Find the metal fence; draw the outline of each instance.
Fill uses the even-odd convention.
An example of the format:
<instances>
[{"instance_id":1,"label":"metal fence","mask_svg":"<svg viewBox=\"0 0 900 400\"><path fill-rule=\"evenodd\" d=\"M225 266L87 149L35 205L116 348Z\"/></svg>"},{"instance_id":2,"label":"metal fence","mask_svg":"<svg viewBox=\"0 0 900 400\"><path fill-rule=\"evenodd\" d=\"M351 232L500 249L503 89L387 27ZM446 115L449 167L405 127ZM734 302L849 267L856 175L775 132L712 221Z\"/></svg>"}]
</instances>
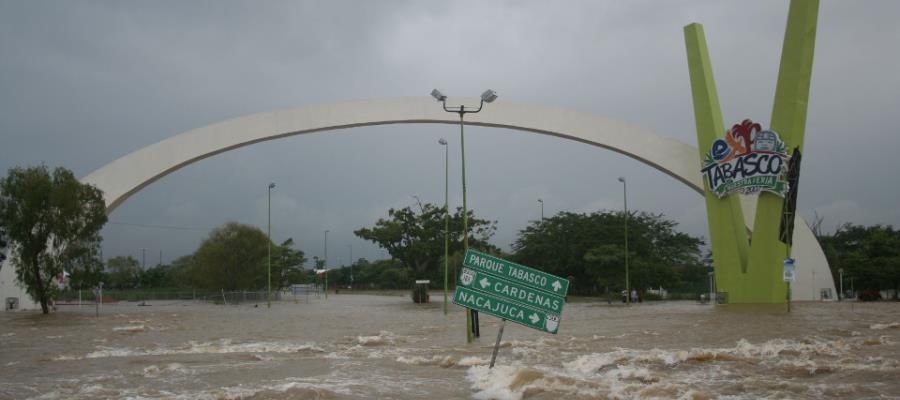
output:
<instances>
[{"instance_id":1,"label":"metal fence","mask_svg":"<svg viewBox=\"0 0 900 400\"><path fill-rule=\"evenodd\" d=\"M230 291L184 290L150 289L146 290L134 289L126 290L103 290L102 294L104 303L123 302L166 301L199 301L223 304L259 303L268 301L268 291L264 290L252 291ZM308 302L311 296L321 296L323 287L313 284L294 284L282 290L275 290L271 291L272 301L289 300ZM72 304L93 303L97 299L92 290L67 290L59 293L56 299L56 304Z\"/></svg>"},{"instance_id":2,"label":"metal fence","mask_svg":"<svg viewBox=\"0 0 900 400\"><path fill-rule=\"evenodd\" d=\"M167 300L179 300L183 301L192 300L205 300L209 298L212 293L204 290L181 290L177 291L169 290L103 290L102 294L104 302L130 301ZM92 302L96 299L92 290L67 290L59 293L57 297L57 303L63 303Z\"/></svg>"},{"instance_id":3,"label":"metal fence","mask_svg":"<svg viewBox=\"0 0 900 400\"><path fill-rule=\"evenodd\" d=\"M207 300L216 303L235 304L268 302L268 291L221 291L219 298L213 296ZM277 301L281 300L281 291L273 291L271 294L271 301Z\"/></svg>"}]
</instances>

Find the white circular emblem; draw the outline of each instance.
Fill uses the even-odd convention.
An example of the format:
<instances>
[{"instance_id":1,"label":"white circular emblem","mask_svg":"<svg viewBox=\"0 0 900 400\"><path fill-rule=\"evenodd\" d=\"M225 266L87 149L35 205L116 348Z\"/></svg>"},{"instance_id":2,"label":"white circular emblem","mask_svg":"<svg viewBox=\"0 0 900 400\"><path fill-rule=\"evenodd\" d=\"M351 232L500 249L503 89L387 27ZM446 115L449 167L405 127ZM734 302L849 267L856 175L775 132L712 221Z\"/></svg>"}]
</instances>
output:
<instances>
[{"instance_id":1,"label":"white circular emblem","mask_svg":"<svg viewBox=\"0 0 900 400\"><path fill-rule=\"evenodd\" d=\"M473 270L466 268L462 271L461 279L461 283L465 286L470 286L470 284L474 281L475 273Z\"/></svg>"},{"instance_id":2,"label":"white circular emblem","mask_svg":"<svg viewBox=\"0 0 900 400\"><path fill-rule=\"evenodd\" d=\"M547 314L546 316L545 323L545 327L548 332L554 332L557 330L559 322L559 316L551 314Z\"/></svg>"}]
</instances>

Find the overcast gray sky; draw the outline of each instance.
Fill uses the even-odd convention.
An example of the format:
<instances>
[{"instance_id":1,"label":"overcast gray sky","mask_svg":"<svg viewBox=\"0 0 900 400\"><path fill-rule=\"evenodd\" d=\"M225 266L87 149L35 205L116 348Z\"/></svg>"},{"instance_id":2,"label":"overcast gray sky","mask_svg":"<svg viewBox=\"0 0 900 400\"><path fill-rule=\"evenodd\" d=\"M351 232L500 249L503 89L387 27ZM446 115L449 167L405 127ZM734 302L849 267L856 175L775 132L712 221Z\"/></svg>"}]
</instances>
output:
<instances>
[{"instance_id":1,"label":"overcast gray sky","mask_svg":"<svg viewBox=\"0 0 900 400\"><path fill-rule=\"evenodd\" d=\"M43 163L70 168L81 177L125 154L190 129L251 113L328 102L403 96L426 96L435 87L452 96L476 96L489 87L500 93L500 100L567 108L632 123L696 146L696 139L682 27L696 21L705 27L726 125L750 118L768 126L788 6L787 1L536 1L518 2L456 1L241 1L0 1L0 169ZM139 192L112 213L104 232L104 256L147 254L148 265L193 252L210 229L231 220L266 228L267 183L277 183L272 200L273 240L292 238L309 257L323 255L323 233L327 228L330 264L347 263L351 244L354 258L382 259L386 253L352 235L352 230L370 225L390 208L412 205L416 194L425 202L443 203L443 150L436 140L445 136L451 144L451 204L461 205L457 128L449 125L395 125L341 130L265 142L215 156L175 172ZM817 210L828 230L844 222L900 225L900 178L898 112L900 108L900 1L821 1L799 206L806 218ZM557 138L508 130L472 127L466 135L469 203L479 216L499 221L493 243L508 250L518 231L541 216L538 198L543 199L547 216L562 210L584 212L623 207L618 175L629 178L629 208L663 213L694 235L707 236L703 198L667 175L614 152Z\"/></svg>"}]
</instances>

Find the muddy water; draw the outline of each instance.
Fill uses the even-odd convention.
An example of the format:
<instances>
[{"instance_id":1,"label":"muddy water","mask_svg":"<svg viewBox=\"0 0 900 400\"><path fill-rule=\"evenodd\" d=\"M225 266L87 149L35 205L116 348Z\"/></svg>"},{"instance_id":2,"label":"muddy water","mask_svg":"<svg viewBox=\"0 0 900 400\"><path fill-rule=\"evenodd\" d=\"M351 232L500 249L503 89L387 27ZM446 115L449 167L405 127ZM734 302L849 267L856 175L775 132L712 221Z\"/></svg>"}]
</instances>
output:
<instances>
[{"instance_id":1,"label":"muddy water","mask_svg":"<svg viewBox=\"0 0 900 400\"><path fill-rule=\"evenodd\" d=\"M900 303L798 303L791 314L769 309L715 307L688 302L645 303L629 307L601 302L577 302L567 305L558 335L548 335L508 323L496 368L487 368L499 321L484 315L481 339L474 345L465 345L463 312L455 305L445 318L438 303L416 307L406 296L340 295L311 299L309 304L284 301L267 310L265 304L228 306L195 303L155 302L145 308L129 302L105 306L102 315L95 319L93 307L64 306L50 317L26 313L0 313L0 398L71 399L119 398L138 399L255 399L472 398L485 399L674 398L696 399L719 398L900 398Z\"/></svg>"}]
</instances>

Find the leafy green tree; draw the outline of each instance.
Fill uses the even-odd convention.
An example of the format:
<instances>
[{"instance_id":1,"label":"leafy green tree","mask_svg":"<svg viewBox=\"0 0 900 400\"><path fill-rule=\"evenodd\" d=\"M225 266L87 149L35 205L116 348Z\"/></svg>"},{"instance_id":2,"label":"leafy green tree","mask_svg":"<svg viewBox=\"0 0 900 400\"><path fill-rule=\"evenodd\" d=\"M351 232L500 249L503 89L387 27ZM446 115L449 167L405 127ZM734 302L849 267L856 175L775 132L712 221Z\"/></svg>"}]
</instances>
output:
<instances>
[{"instance_id":1,"label":"leafy green tree","mask_svg":"<svg viewBox=\"0 0 900 400\"><path fill-rule=\"evenodd\" d=\"M208 238L204 240L195 254L195 278L202 287L211 290L253 290L267 287L267 262L269 240L265 233L258 228L234 222L230 222L211 231Z\"/></svg>"},{"instance_id":2,"label":"leafy green tree","mask_svg":"<svg viewBox=\"0 0 900 400\"><path fill-rule=\"evenodd\" d=\"M160 264L139 272L138 278L138 286L142 288L158 288L173 287L170 277L171 267L172 266Z\"/></svg>"},{"instance_id":3,"label":"leafy green tree","mask_svg":"<svg viewBox=\"0 0 900 400\"><path fill-rule=\"evenodd\" d=\"M429 204L420 204L418 212L410 207L397 210L388 209L388 219L380 218L372 228L362 228L353 232L359 237L372 242L385 249L395 259L400 261L411 270L414 278L435 280L442 276L442 269L438 267L444 253L444 208ZM494 252L498 250L487 241L496 232L496 222L476 218L473 211L468 210L469 247ZM449 248L451 253L463 250L463 210L459 208L449 217Z\"/></svg>"},{"instance_id":4,"label":"leafy green tree","mask_svg":"<svg viewBox=\"0 0 900 400\"><path fill-rule=\"evenodd\" d=\"M6 259L6 253L5 251L7 246L6 237L6 233L4 227L0 224L0 268L2 268L2 264Z\"/></svg>"},{"instance_id":5,"label":"leafy green tree","mask_svg":"<svg viewBox=\"0 0 900 400\"><path fill-rule=\"evenodd\" d=\"M293 249L293 238L289 238L281 244L272 248L272 280L273 290L284 288L293 283L306 283L307 275L303 268L304 265L307 260L303 251Z\"/></svg>"},{"instance_id":6,"label":"leafy green tree","mask_svg":"<svg viewBox=\"0 0 900 400\"><path fill-rule=\"evenodd\" d=\"M848 223L838 228L833 235L821 235L819 239L830 265L834 279L839 279L839 269L843 269L845 279L853 278L855 288L863 290L875 290L900 289L900 230L896 230L891 226L876 225L867 227ZM835 282L837 288L840 282Z\"/></svg>"},{"instance_id":7,"label":"leafy green tree","mask_svg":"<svg viewBox=\"0 0 900 400\"><path fill-rule=\"evenodd\" d=\"M142 272L138 260L131 256L117 256L107 260L107 269L109 280L108 284L113 288L120 289L126 289L140 286L140 279Z\"/></svg>"},{"instance_id":8,"label":"leafy green tree","mask_svg":"<svg viewBox=\"0 0 900 400\"><path fill-rule=\"evenodd\" d=\"M104 276L103 272L104 266L102 262L99 258L92 255L89 259L71 266L67 269L69 273L68 287L72 289L89 289L97 286L102 281Z\"/></svg>"},{"instance_id":9,"label":"leafy green tree","mask_svg":"<svg viewBox=\"0 0 900 400\"><path fill-rule=\"evenodd\" d=\"M101 191L93 186L80 183L68 169L58 167L51 173L45 165L36 167L22 168L12 168L0 183L0 225L5 231L12 248L11 261L15 267L18 280L25 285L27 293L40 304L44 314L50 313L48 305L58 289L57 278L61 276L65 268L77 268L82 264L94 262L101 240L99 232L107 220L105 204Z\"/></svg>"},{"instance_id":10,"label":"leafy green tree","mask_svg":"<svg viewBox=\"0 0 900 400\"><path fill-rule=\"evenodd\" d=\"M190 255L182 256L172 261L168 271L168 279L169 283L172 287L183 288L191 288L200 287L199 280L197 276L198 274L195 267L196 266L194 253Z\"/></svg>"},{"instance_id":11,"label":"leafy green tree","mask_svg":"<svg viewBox=\"0 0 900 400\"><path fill-rule=\"evenodd\" d=\"M514 260L556 275L573 278L571 293L593 293L624 289L625 273L624 269L625 247L624 227L626 215L621 212L602 211L588 214L563 212L542 221L535 221L521 231L513 244ZM630 279L632 288L645 288L663 286L674 290L692 282L687 279L702 279L703 270L701 258L702 240L675 231L676 223L665 219L660 215L641 212L631 212L628 216L628 240Z\"/></svg>"}]
</instances>

